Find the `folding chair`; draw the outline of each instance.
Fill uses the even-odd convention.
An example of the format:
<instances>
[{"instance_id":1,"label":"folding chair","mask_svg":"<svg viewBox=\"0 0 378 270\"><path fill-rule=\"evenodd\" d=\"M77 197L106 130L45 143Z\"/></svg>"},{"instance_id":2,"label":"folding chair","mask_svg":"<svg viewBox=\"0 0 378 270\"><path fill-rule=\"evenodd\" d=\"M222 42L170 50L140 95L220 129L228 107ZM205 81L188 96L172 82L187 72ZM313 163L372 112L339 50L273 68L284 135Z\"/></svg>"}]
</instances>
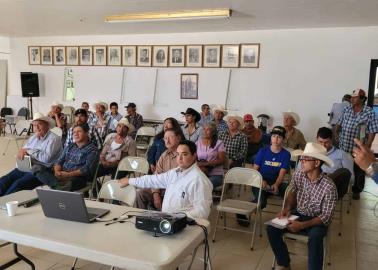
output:
<instances>
[{"instance_id":1,"label":"folding chair","mask_svg":"<svg viewBox=\"0 0 378 270\"><path fill-rule=\"evenodd\" d=\"M50 129L50 131L60 137L62 137L62 129L58 127L53 127L55 128Z\"/></svg>"},{"instance_id":2,"label":"folding chair","mask_svg":"<svg viewBox=\"0 0 378 270\"><path fill-rule=\"evenodd\" d=\"M156 133L155 128L146 126L143 126L138 129L135 139L137 146L137 150L141 151L145 154L152 143L154 136L155 138Z\"/></svg>"},{"instance_id":3,"label":"folding chair","mask_svg":"<svg viewBox=\"0 0 378 270\"><path fill-rule=\"evenodd\" d=\"M220 228L252 234L250 249L253 250L256 227L257 223L257 219L259 219L260 227L260 237L262 234L262 225L260 203L261 196L262 176L258 171L248 168L236 167L229 170L225 176L224 181L221 198L219 205L215 208L218 210L215 228L213 236L213 242L215 242L216 233L218 225L219 218L221 212L224 220L224 226ZM254 187L259 188L259 193L257 203L254 203L246 201L231 199L225 199L226 187L229 184L235 184ZM242 230L226 226L226 213L239 214L247 216L251 219L251 214L254 213L255 217L254 223L252 231Z\"/></svg>"},{"instance_id":4,"label":"folding chair","mask_svg":"<svg viewBox=\"0 0 378 270\"><path fill-rule=\"evenodd\" d=\"M98 194L98 191L96 183L97 179L97 174L99 167L100 164L99 161L96 161L97 163L95 167L96 168L93 176L91 179L91 181L87 181L87 185L84 187L76 191L77 192L88 193L89 198L91 199L94 197L93 192L94 189L96 189L96 194Z\"/></svg>"},{"instance_id":5,"label":"folding chair","mask_svg":"<svg viewBox=\"0 0 378 270\"><path fill-rule=\"evenodd\" d=\"M7 144L3 152L3 155L5 155L8 149L11 140L15 141L16 144L18 149L22 146L25 140L29 138L29 135L27 135L27 131L28 133L30 127L30 123L28 120L22 119L23 120L18 120L15 126L15 134L8 134L7 136L3 137L8 140ZM18 144L18 141L23 141L21 145ZM25 134L25 135L22 134L26 133Z\"/></svg>"},{"instance_id":6,"label":"folding chair","mask_svg":"<svg viewBox=\"0 0 378 270\"><path fill-rule=\"evenodd\" d=\"M115 176L116 180L120 171L126 171L131 172L135 175L137 172L138 176L143 175L148 173L149 167L148 161L145 158L139 157L126 156L119 162Z\"/></svg>"}]
</instances>

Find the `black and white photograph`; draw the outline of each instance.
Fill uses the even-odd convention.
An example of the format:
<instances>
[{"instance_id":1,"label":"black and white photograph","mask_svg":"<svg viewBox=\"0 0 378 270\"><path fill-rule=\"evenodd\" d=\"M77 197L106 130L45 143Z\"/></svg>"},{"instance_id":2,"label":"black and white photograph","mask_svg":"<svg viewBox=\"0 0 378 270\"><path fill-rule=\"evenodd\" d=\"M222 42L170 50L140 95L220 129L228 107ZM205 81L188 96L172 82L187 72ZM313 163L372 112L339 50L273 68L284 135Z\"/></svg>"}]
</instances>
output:
<instances>
[{"instance_id":1,"label":"black and white photograph","mask_svg":"<svg viewBox=\"0 0 378 270\"><path fill-rule=\"evenodd\" d=\"M151 46L138 46L138 58L137 65L140 66L151 66L152 59L151 54Z\"/></svg>"},{"instance_id":2,"label":"black and white photograph","mask_svg":"<svg viewBox=\"0 0 378 270\"><path fill-rule=\"evenodd\" d=\"M136 66L136 46L122 46L122 65L125 66Z\"/></svg>"},{"instance_id":3,"label":"black and white photograph","mask_svg":"<svg viewBox=\"0 0 378 270\"><path fill-rule=\"evenodd\" d=\"M222 67L238 67L239 65L239 45L222 45Z\"/></svg>"},{"instance_id":4,"label":"black and white photograph","mask_svg":"<svg viewBox=\"0 0 378 270\"><path fill-rule=\"evenodd\" d=\"M28 47L29 59L29 64L32 65L40 65L41 63L41 58L40 47L38 46L30 46Z\"/></svg>"},{"instance_id":5,"label":"black and white photograph","mask_svg":"<svg viewBox=\"0 0 378 270\"><path fill-rule=\"evenodd\" d=\"M71 65L70 66L74 65L78 65L79 63L79 50L78 46L66 46L66 59L67 65Z\"/></svg>"},{"instance_id":6,"label":"black and white photograph","mask_svg":"<svg viewBox=\"0 0 378 270\"><path fill-rule=\"evenodd\" d=\"M92 46L80 46L80 65L86 66L91 65L93 64L92 55Z\"/></svg>"},{"instance_id":7,"label":"black and white photograph","mask_svg":"<svg viewBox=\"0 0 378 270\"><path fill-rule=\"evenodd\" d=\"M181 74L181 99L198 99L198 74Z\"/></svg>"},{"instance_id":8,"label":"black and white photograph","mask_svg":"<svg viewBox=\"0 0 378 270\"><path fill-rule=\"evenodd\" d=\"M185 61L185 46L181 45L177 46L169 46L169 66L174 67L184 67Z\"/></svg>"},{"instance_id":9,"label":"black and white photograph","mask_svg":"<svg viewBox=\"0 0 378 270\"><path fill-rule=\"evenodd\" d=\"M42 57L42 65L52 65L52 47L50 46L44 46L46 47L41 47Z\"/></svg>"},{"instance_id":10,"label":"black and white photograph","mask_svg":"<svg viewBox=\"0 0 378 270\"><path fill-rule=\"evenodd\" d=\"M153 66L162 67L167 67L168 65L168 46L153 46Z\"/></svg>"},{"instance_id":11,"label":"black and white photograph","mask_svg":"<svg viewBox=\"0 0 378 270\"><path fill-rule=\"evenodd\" d=\"M204 48L204 67L220 67L220 45L205 45Z\"/></svg>"},{"instance_id":12,"label":"black and white photograph","mask_svg":"<svg viewBox=\"0 0 378 270\"><path fill-rule=\"evenodd\" d=\"M241 48L240 57L240 67L245 67L258 68L259 64L260 44L242 44L240 48Z\"/></svg>"},{"instance_id":13,"label":"black and white photograph","mask_svg":"<svg viewBox=\"0 0 378 270\"><path fill-rule=\"evenodd\" d=\"M121 46L107 46L108 51L107 49L108 66L121 66Z\"/></svg>"},{"instance_id":14,"label":"black and white photograph","mask_svg":"<svg viewBox=\"0 0 378 270\"><path fill-rule=\"evenodd\" d=\"M53 47L53 61L54 65L65 65L66 61L65 47L63 46L57 46Z\"/></svg>"},{"instance_id":15,"label":"black and white photograph","mask_svg":"<svg viewBox=\"0 0 378 270\"><path fill-rule=\"evenodd\" d=\"M106 65L107 53L106 46L93 46L93 51L94 55L93 60L93 65L98 66L104 66Z\"/></svg>"},{"instance_id":16,"label":"black and white photograph","mask_svg":"<svg viewBox=\"0 0 378 270\"><path fill-rule=\"evenodd\" d=\"M201 67L202 65L202 45L187 45L186 48L186 66L189 67Z\"/></svg>"}]
</instances>

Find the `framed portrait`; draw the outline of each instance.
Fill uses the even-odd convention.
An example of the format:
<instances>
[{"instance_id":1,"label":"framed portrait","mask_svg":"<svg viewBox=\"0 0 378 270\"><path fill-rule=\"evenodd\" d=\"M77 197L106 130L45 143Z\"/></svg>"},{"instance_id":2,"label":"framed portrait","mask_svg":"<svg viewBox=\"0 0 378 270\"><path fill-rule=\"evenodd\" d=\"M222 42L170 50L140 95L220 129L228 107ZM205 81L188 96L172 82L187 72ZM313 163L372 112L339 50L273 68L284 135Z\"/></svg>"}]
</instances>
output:
<instances>
[{"instance_id":1,"label":"framed portrait","mask_svg":"<svg viewBox=\"0 0 378 270\"><path fill-rule=\"evenodd\" d=\"M107 53L107 49L105 45L103 46L93 46L93 65L98 66L106 66Z\"/></svg>"},{"instance_id":2,"label":"framed portrait","mask_svg":"<svg viewBox=\"0 0 378 270\"><path fill-rule=\"evenodd\" d=\"M137 65L140 66L151 66L152 59L151 54L151 46L138 46L137 61Z\"/></svg>"},{"instance_id":3,"label":"framed portrait","mask_svg":"<svg viewBox=\"0 0 378 270\"><path fill-rule=\"evenodd\" d=\"M185 59L185 46L183 45L180 45L176 46L169 46L169 66L174 67L184 67Z\"/></svg>"},{"instance_id":4,"label":"framed portrait","mask_svg":"<svg viewBox=\"0 0 378 270\"><path fill-rule=\"evenodd\" d=\"M65 65L66 63L66 58L65 47L63 46L54 46L53 49L53 61L54 65Z\"/></svg>"},{"instance_id":5,"label":"framed portrait","mask_svg":"<svg viewBox=\"0 0 378 270\"><path fill-rule=\"evenodd\" d=\"M30 46L28 47L29 65L40 65L41 63L41 58L40 47L38 46Z\"/></svg>"},{"instance_id":6,"label":"framed portrait","mask_svg":"<svg viewBox=\"0 0 378 270\"><path fill-rule=\"evenodd\" d=\"M121 52L121 46L107 46L107 58L108 66L121 66L121 59L122 61Z\"/></svg>"},{"instance_id":7,"label":"framed portrait","mask_svg":"<svg viewBox=\"0 0 378 270\"><path fill-rule=\"evenodd\" d=\"M167 67L168 65L168 46L153 46L153 62L152 60L153 66L160 67Z\"/></svg>"},{"instance_id":8,"label":"framed portrait","mask_svg":"<svg viewBox=\"0 0 378 270\"><path fill-rule=\"evenodd\" d=\"M204 48L204 62L203 66L206 67L220 67L220 45L205 45Z\"/></svg>"},{"instance_id":9,"label":"framed portrait","mask_svg":"<svg viewBox=\"0 0 378 270\"><path fill-rule=\"evenodd\" d=\"M181 82L180 80L181 86L181 99L198 99L198 74L181 74Z\"/></svg>"},{"instance_id":10,"label":"framed portrait","mask_svg":"<svg viewBox=\"0 0 378 270\"><path fill-rule=\"evenodd\" d=\"M88 66L93 64L92 55L92 46L80 46L79 50L80 54L80 65L84 66Z\"/></svg>"},{"instance_id":11,"label":"framed portrait","mask_svg":"<svg viewBox=\"0 0 378 270\"><path fill-rule=\"evenodd\" d=\"M239 65L239 45L222 45L222 58L221 56L222 67L238 67Z\"/></svg>"},{"instance_id":12,"label":"framed portrait","mask_svg":"<svg viewBox=\"0 0 378 270\"><path fill-rule=\"evenodd\" d=\"M201 67L202 65L202 45L187 45L186 47L186 51L185 64L187 67Z\"/></svg>"},{"instance_id":13,"label":"framed portrait","mask_svg":"<svg viewBox=\"0 0 378 270\"><path fill-rule=\"evenodd\" d=\"M79 47L77 46L67 46L66 49L66 59L67 65L73 66L74 65L79 65Z\"/></svg>"},{"instance_id":14,"label":"framed portrait","mask_svg":"<svg viewBox=\"0 0 378 270\"><path fill-rule=\"evenodd\" d=\"M122 65L125 66L136 66L136 62L137 56L136 46L122 46Z\"/></svg>"},{"instance_id":15,"label":"framed portrait","mask_svg":"<svg viewBox=\"0 0 378 270\"><path fill-rule=\"evenodd\" d=\"M260 44L241 44L240 49L240 67L244 67L257 68L259 67L260 46Z\"/></svg>"},{"instance_id":16,"label":"framed portrait","mask_svg":"<svg viewBox=\"0 0 378 270\"><path fill-rule=\"evenodd\" d=\"M43 46L42 48L41 46L41 51L42 57L41 61L42 65L52 65L52 55L53 55L52 51L52 47L50 46Z\"/></svg>"}]
</instances>

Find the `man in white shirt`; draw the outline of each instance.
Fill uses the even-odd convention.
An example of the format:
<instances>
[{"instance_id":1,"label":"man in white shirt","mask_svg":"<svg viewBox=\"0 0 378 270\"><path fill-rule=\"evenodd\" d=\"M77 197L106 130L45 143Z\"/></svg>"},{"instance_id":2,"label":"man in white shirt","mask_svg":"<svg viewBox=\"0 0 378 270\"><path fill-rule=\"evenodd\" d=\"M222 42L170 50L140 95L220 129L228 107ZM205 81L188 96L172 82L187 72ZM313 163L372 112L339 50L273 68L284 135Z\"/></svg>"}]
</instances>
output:
<instances>
[{"instance_id":1,"label":"man in white shirt","mask_svg":"<svg viewBox=\"0 0 378 270\"><path fill-rule=\"evenodd\" d=\"M178 154L177 159L178 167L162 174L151 175L147 175L137 178L124 178L120 180L121 187L132 185L141 188L165 188L166 190L162 206L162 212L173 213L184 212L189 216L193 218L202 218L207 219L209 215L212 202L212 191L213 187L211 183L204 173L199 168L196 163L197 158L196 151L196 144L188 140L185 140L180 143L177 149Z\"/></svg>"}]
</instances>

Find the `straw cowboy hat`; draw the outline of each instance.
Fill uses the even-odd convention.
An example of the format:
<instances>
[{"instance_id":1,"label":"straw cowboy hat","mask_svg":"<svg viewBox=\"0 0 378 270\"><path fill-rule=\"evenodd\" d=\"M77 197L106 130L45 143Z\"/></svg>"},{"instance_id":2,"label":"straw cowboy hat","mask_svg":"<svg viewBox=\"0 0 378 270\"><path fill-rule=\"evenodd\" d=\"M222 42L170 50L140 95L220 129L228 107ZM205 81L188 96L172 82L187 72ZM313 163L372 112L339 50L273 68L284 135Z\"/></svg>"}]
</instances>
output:
<instances>
[{"instance_id":1,"label":"straw cowboy hat","mask_svg":"<svg viewBox=\"0 0 378 270\"><path fill-rule=\"evenodd\" d=\"M100 101L98 101L94 103L94 107L95 109L97 105L100 105L104 107L106 112L108 109L108 104L106 102Z\"/></svg>"},{"instance_id":2,"label":"straw cowboy hat","mask_svg":"<svg viewBox=\"0 0 378 270\"><path fill-rule=\"evenodd\" d=\"M325 162L326 166L333 167L334 164L332 160L327 156L327 152L326 148L321 145L317 143L310 142L308 143L307 143L304 150L302 151L298 151L292 152L293 157L294 156L305 156L312 157Z\"/></svg>"},{"instance_id":3,"label":"straw cowboy hat","mask_svg":"<svg viewBox=\"0 0 378 270\"><path fill-rule=\"evenodd\" d=\"M33 121L43 121L49 124L49 127L50 129L55 127L55 121L51 118L47 116L45 116L41 113L39 112L35 112L37 113L34 113L33 117Z\"/></svg>"},{"instance_id":4,"label":"straw cowboy hat","mask_svg":"<svg viewBox=\"0 0 378 270\"><path fill-rule=\"evenodd\" d=\"M126 126L128 129L128 134L129 134L135 130L135 128L133 124L129 123L129 120L127 118L123 118L119 120L117 124L117 125L120 124Z\"/></svg>"},{"instance_id":5,"label":"straw cowboy hat","mask_svg":"<svg viewBox=\"0 0 378 270\"><path fill-rule=\"evenodd\" d=\"M298 125L300 121L300 118L298 114L294 112L290 111L286 111L288 112L283 112L283 116L286 117L284 116L289 116L293 118L295 122L295 125L294 126Z\"/></svg>"},{"instance_id":6,"label":"straw cowboy hat","mask_svg":"<svg viewBox=\"0 0 378 270\"><path fill-rule=\"evenodd\" d=\"M55 106L54 107L56 106L60 108L62 111L63 107L63 104L59 103L58 101L54 101L51 105L51 107Z\"/></svg>"},{"instance_id":7,"label":"straw cowboy hat","mask_svg":"<svg viewBox=\"0 0 378 270\"><path fill-rule=\"evenodd\" d=\"M216 106L212 108L212 112L214 115L215 111L219 111L223 113L224 116L226 116L228 112L227 111L224 107L225 106L220 105L216 105Z\"/></svg>"},{"instance_id":8,"label":"straw cowboy hat","mask_svg":"<svg viewBox=\"0 0 378 270\"><path fill-rule=\"evenodd\" d=\"M244 126L244 122L243 118L237 115L228 115L225 119L225 121L230 121L228 120L234 119L238 121L239 123L239 129L242 129Z\"/></svg>"}]
</instances>

